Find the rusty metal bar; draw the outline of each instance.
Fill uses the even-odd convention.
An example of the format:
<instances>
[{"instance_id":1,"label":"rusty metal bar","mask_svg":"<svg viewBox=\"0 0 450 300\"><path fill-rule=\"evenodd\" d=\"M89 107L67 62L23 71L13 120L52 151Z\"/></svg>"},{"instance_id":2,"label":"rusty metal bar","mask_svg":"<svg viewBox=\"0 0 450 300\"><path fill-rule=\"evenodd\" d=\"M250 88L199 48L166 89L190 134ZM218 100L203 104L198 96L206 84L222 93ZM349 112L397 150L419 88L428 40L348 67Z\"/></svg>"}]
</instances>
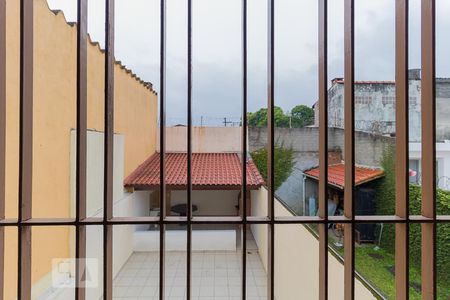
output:
<instances>
[{"instance_id":1,"label":"rusty metal bar","mask_svg":"<svg viewBox=\"0 0 450 300\"><path fill-rule=\"evenodd\" d=\"M328 33L327 29L328 9L328 0L320 0L319 3L319 88L318 95L319 93L319 217L326 220L325 224L319 224L319 299L324 300L328 299L328 211L328 199L327 195L328 183L328 95L327 80L328 82L327 66L328 62L327 57L328 46L327 41Z\"/></svg>"},{"instance_id":2,"label":"rusty metal bar","mask_svg":"<svg viewBox=\"0 0 450 300\"><path fill-rule=\"evenodd\" d=\"M112 225L108 225L104 222L113 218L113 158L114 136L114 45L114 31L115 0L106 0L105 13L105 98L104 149L104 211L103 238L104 250L103 275L104 279L103 284L103 299L108 300L112 300L112 290L113 244L113 229Z\"/></svg>"},{"instance_id":3,"label":"rusty metal bar","mask_svg":"<svg viewBox=\"0 0 450 300\"><path fill-rule=\"evenodd\" d=\"M19 223L32 218L32 183L33 151L33 51L34 47L33 36L34 25L33 20L34 13L33 12L34 5L32 0L21 0L20 15L20 105L19 162ZM31 300L31 235L32 231L30 226L20 226L18 232L18 299Z\"/></svg>"},{"instance_id":4,"label":"rusty metal bar","mask_svg":"<svg viewBox=\"0 0 450 300\"><path fill-rule=\"evenodd\" d=\"M80 300L85 300L85 294L84 279L85 274L86 242L86 227L77 223L86 218L86 188L87 134L87 0L78 0L77 3L77 132L76 137L77 141L76 162L76 218L77 226L75 226L76 236L76 248L75 252L76 262L76 274L75 299Z\"/></svg>"},{"instance_id":5,"label":"rusty metal bar","mask_svg":"<svg viewBox=\"0 0 450 300\"><path fill-rule=\"evenodd\" d=\"M165 225L164 221L166 217L166 196L165 173L165 153L166 139L165 132L166 110L166 103L165 99L166 87L166 14L166 0L161 0L160 3L160 89L159 93L160 107L160 195L159 204L160 208L159 227L160 231L159 250L160 254L159 267L159 300L165 300Z\"/></svg>"},{"instance_id":6,"label":"rusty metal bar","mask_svg":"<svg viewBox=\"0 0 450 300\"><path fill-rule=\"evenodd\" d=\"M421 0L421 62L422 66L421 93L422 133L422 215L433 220L433 223L422 224L422 299L436 299L437 295L436 286L436 203L435 199L436 193L436 155L435 150L436 146L435 129L436 114L435 93L435 0Z\"/></svg>"},{"instance_id":7,"label":"rusty metal bar","mask_svg":"<svg viewBox=\"0 0 450 300\"><path fill-rule=\"evenodd\" d=\"M274 207L274 77L275 48L274 27L274 0L268 0L268 186L268 217L247 217L246 163L247 151L247 0L242 0L243 67L242 180L242 215L237 217L192 217L191 179L188 175L188 218L172 218L166 216L165 164L165 94L166 56L166 0L161 0L160 133L160 218L113 218L113 156L114 134L113 118L114 106L114 0L106 0L105 101L105 123L104 216L100 219L86 219L86 205L87 63L87 0L78 0L77 77L77 139L76 214L75 219L32 219L33 72L33 0L21 0L20 97L19 218L15 220L5 220L4 184L0 188L0 269L0 282L3 289L4 230L6 226L18 226L18 280L17 293L19 299L31 299L31 232L33 226L51 226L74 225L77 233L76 258L85 258L86 225L102 225L104 232L104 299L112 299L112 242L114 225L139 224L160 224L160 300L165 298L164 288L165 224L188 224L187 263L187 299L191 297L191 264L192 224L241 224L243 231L243 257L242 299L246 299L246 225L251 224L266 224L268 228L268 297L274 300L274 252L275 224L319 224L319 299L328 299L328 275L327 226L330 221L337 221L345 224L345 246L344 261L345 299L354 299L354 277L355 271L354 232L356 223L394 223L396 227L396 298L408 299L408 262L409 222L422 223L422 299L436 299L436 224L440 222L449 223L450 216L436 216L435 93L435 0L422 0L422 216L409 216L408 181L408 0L397 0L396 5L396 165L396 216L356 216L354 212L354 39L354 0L345 0L345 173L344 217L329 217L327 211L327 167L328 161L327 142L327 0L319 0L319 105L320 109L319 144L319 216L276 217ZM6 40L5 29L6 19L5 0L0 0L0 180L4 183L5 177L6 53ZM192 36L192 0L188 0L188 168L190 176L192 145ZM76 299L85 299L84 287L76 285ZM77 281L80 281L80 263L77 269Z\"/></svg>"},{"instance_id":8,"label":"rusty metal bar","mask_svg":"<svg viewBox=\"0 0 450 300\"><path fill-rule=\"evenodd\" d=\"M422 216L410 215L408 220L392 215L375 215L373 216L355 216L354 220L341 216L329 216L327 221L317 216L275 216L274 224L312 224L337 223L349 224L353 222L360 223L387 223L391 224L400 223L430 223L437 222L441 223L450 222L450 215L438 215L435 220ZM21 222L16 219L8 219L0 220L0 226L18 226L22 225L37 226L77 226L77 224L88 225L104 225L103 218L95 217L89 217L79 222L72 218L34 218ZM243 220L240 216L222 216L212 217L194 216L190 222L195 225L214 224L242 224ZM116 217L106 222L107 225L127 225L150 224L160 224L160 217ZM163 224L167 224L178 225L176 224L187 225L187 217L169 216L163 220ZM247 216L247 224L270 224L270 218L261 216Z\"/></svg>"},{"instance_id":9,"label":"rusty metal bar","mask_svg":"<svg viewBox=\"0 0 450 300\"><path fill-rule=\"evenodd\" d=\"M0 219L5 219L5 195L6 173L6 0L0 0Z\"/></svg>"},{"instance_id":10,"label":"rusty metal bar","mask_svg":"<svg viewBox=\"0 0 450 300\"><path fill-rule=\"evenodd\" d=\"M267 166L268 188L268 215L270 222L268 226L268 291L267 296L269 300L274 300L274 262L275 258L274 254L275 248L274 241L275 237L274 233L275 229L275 214L274 203L275 199L274 190L274 128L275 124L274 115L274 110L275 102L274 97L275 93L274 84L274 68L275 58L274 54L275 46L274 35L275 29L274 25L275 21L275 5L274 0L268 0L268 33L267 45L268 49L267 54L268 81L267 88L267 104L268 108L267 112L268 139L267 150Z\"/></svg>"},{"instance_id":11,"label":"rusty metal bar","mask_svg":"<svg viewBox=\"0 0 450 300\"><path fill-rule=\"evenodd\" d=\"M114 55L114 4L115 0L106 0L106 12L105 33L106 40L105 43L105 121L104 126L105 130L104 143L104 158L105 162L104 171L104 219L109 220L113 218L113 208L112 204L113 198L113 157L114 135Z\"/></svg>"},{"instance_id":12,"label":"rusty metal bar","mask_svg":"<svg viewBox=\"0 0 450 300\"><path fill-rule=\"evenodd\" d=\"M77 166L76 171L76 220L79 221L86 218L86 177L87 141L87 0L78 0L77 53L77 138L77 149L76 162Z\"/></svg>"},{"instance_id":13,"label":"rusty metal bar","mask_svg":"<svg viewBox=\"0 0 450 300\"><path fill-rule=\"evenodd\" d=\"M242 267L241 290L241 298L244 300L247 298L246 280L247 276L247 203L248 199L247 194L247 99L247 93L248 89L247 84L247 75L248 71L247 60L248 53L247 48L247 0L242 0L242 10L241 14L242 22L242 64L242 175L241 204L240 206L242 210L241 214L242 222Z\"/></svg>"},{"instance_id":14,"label":"rusty metal bar","mask_svg":"<svg viewBox=\"0 0 450 300\"><path fill-rule=\"evenodd\" d=\"M408 0L396 0L396 73L395 77L396 83L396 162L395 170L396 178L396 199L395 212L396 216L407 220L409 215L409 165L408 161L409 153L409 136L408 132L409 122L409 93L408 70L408 19L409 5ZM396 299L409 299L409 222L395 224L395 273Z\"/></svg>"},{"instance_id":15,"label":"rusty metal bar","mask_svg":"<svg viewBox=\"0 0 450 300\"><path fill-rule=\"evenodd\" d=\"M186 275L186 296L187 300L191 300L191 277L192 273L191 271L192 267L191 263L192 259L192 190L192 128L192 57L192 0L188 0L187 15L187 81L187 152L187 223L187 259L186 268L187 266Z\"/></svg>"},{"instance_id":16,"label":"rusty metal bar","mask_svg":"<svg viewBox=\"0 0 450 300\"><path fill-rule=\"evenodd\" d=\"M353 221L344 225L344 281L345 287L344 289L345 299L354 299L354 270L355 264L354 241L354 194L353 196L355 174L354 169L354 76L354 0L345 0L344 5L344 42L345 56L344 61L345 67L344 74L344 112L345 116L344 125L344 153L345 163L344 214L345 216Z\"/></svg>"},{"instance_id":17,"label":"rusty metal bar","mask_svg":"<svg viewBox=\"0 0 450 300\"><path fill-rule=\"evenodd\" d=\"M5 204L6 196L5 192L6 178L6 0L0 0L0 220L5 220ZM4 277L5 243L5 228L0 226L0 297L3 297L4 289Z\"/></svg>"}]
</instances>

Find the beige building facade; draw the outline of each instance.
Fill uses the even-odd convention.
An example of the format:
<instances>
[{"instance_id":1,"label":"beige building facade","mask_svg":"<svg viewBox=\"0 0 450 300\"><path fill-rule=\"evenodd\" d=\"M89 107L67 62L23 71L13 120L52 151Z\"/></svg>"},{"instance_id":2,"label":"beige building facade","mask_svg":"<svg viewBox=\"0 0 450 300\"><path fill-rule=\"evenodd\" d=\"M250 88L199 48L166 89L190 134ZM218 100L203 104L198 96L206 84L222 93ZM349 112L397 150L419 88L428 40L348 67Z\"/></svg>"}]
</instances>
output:
<instances>
[{"instance_id":1,"label":"beige building facade","mask_svg":"<svg viewBox=\"0 0 450 300\"><path fill-rule=\"evenodd\" d=\"M71 159L74 155L71 134L76 128L76 41L77 33L76 24L68 24L62 12L54 12L49 9L46 0L34 0L34 81L33 138L33 218L66 218L73 217L73 176L71 170ZM127 175L156 150L157 112L157 96L149 83L144 82L121 64L116 63L114 71L115 81L114 133L124 137L123 176ZM19 0L7 0L7 83L6 87L7 103L6 178L6 218L17 218L18 212L19 123L20 47ZM69 257L73 254L72 228L66 227L51 228L40 227L32 231L32 280L34 284L51 272L51 259ZM104 121L104 54L98 44L90 42L88 46L88 130L102 133ZM5 240L5 284L4 299L12 299L16 298L17 272L17 229L7 228Z\"/></svg>"}]
</instances>

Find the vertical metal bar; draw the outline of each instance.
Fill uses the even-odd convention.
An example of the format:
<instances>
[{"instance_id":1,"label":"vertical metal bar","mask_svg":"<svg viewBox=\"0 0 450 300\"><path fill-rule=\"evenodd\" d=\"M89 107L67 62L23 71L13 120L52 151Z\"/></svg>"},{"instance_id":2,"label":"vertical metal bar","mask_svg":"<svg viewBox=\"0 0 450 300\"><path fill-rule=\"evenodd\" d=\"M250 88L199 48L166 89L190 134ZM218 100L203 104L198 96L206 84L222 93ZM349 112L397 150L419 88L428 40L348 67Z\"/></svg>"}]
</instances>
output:
<instances>
[{"instance_id":1,"label":"vertical metal bar","mask_svg":"<svg viewBox=\"0 0 450 300\"><path fill-rule=\"evenodd\" d=\"M422 73L421 88L422 138L422 215L433 219L433 223L422 224L422 299L436 299L436 204L435 200L436 190L436 157L435 150L436 146L435 133L435 40L435 0L422 0L421 5L421 53Z\"/></svg>"},{"instance_id":2,"label":"vertical metal bar","mask_svg":"<svg viewBox=\"0 0 450 300\"><path fill-rule=\"evenodd\" d=\"M327 66L328 62L327 57L327 11L327 0L320 0L319 3L319 115L319 203L319 216L325 220L325 223L319 225L319 299L324 300L328 299L328 208L327 200L328 176L328 106L327 73L328 69Z\"/></svg>"},{"instance_id":3,"label":"vertical metal bar","mask_svg":"<svg viewBox=\"0 0 450 300\"><path fill-rule=\"evenodd\" d=\"M192 168L192 0L188 0L187 15L187 209L187 265L186 275L187 281L186 280L187 287L187 300L190 300L191 296L191 276L192 244Z\"/></svg>"},{"instance_id":4,"label":"vertical metal bar","mask_svg":"<svg viewBox=\"0 0 450 300\"><path fill-rule=\"evenodd\" d=\"M19 162L19 223L32 218L32 191L33 125L33 32L34 28L33 19L33 0L21 0L21 6L20 11L21 15L20 26L21 41L20 46L20 138L19 149L20 153ZM19 226L18 251L18 299L31 300L31 226Z\"/></svg>"},{"instance_id":5,"label":"vertical metal bar","mask_svg":"<svg viewBox=\"0 0 450 300\"><path fill-rule=\"evenodd\" d=\"M103 271L104 280L103 284L104 294L104 299L108 300L112 300L112 287L113 245L113 230L112 225L108 225L107 221L111 220L113 216L113 158L114 136L114 46L114 16L115 0L106 0L105 13L105 96L104 153L104 222L103 226L104 236L104 254Z\"/></svg>"},{"instance_id":6,"label":"vertical metal bar","mask_svg":"<svg viewBox=\"0 0 450 300\"><path fill-rule=\"evenodd\" d=\"M76 276L75 299L80 300L85 300L85 289L84 285L86 249L86 227L79 222L86 218L86 171L87 149L87 4L86 0L78 0L77 3L77 93L77 128L76 175L76 234Z\"/></svg>"},{"instance_id":7,"label":"vertical metal bar","mask_svg":"<svg viewBox=\"0 0 450 300\"><path fill-rule=\"evenodd\" d=\"M6 0L0 0L0 219L5 219L5 195L6 173ZM0 228L0 298L3 298L4 286L4 266L5 244L5 229L2 225Z\"/></svg>"},{"instance_id":8,"label":"vertical metal bar","mask_svg":"<svg viewBox=\"0 0 450 300\"><path fill-rule=\"evenodd\" d=\"M0 0L0 219L5 219L5 202L6 158L6 0Z\"/></svg>"},{"instance_id":9,"label":"vertical metal bar","mask_svg":"<svg viewBox=\"0 0 450 300\"><path fill-rule=\"evenodd\" d=\"M268 225L268 299L274 300L274 237L275 224L274 195L274 115L274 65L274 20L275 11L274 6L274 0L268 0L268 63L268 83L267 98L268 114L267 118L268 120L267 124L268 128L267 162L268 192L268 214L270 221Z\"/></svg>"},{"instance_id":10,"label":"vertical metal bar","mask_svg":"<svg viewBox=\"0 0 450 300\"><path fill-rule=\"evenodd\" d=\"M408 133L409 119L409 94L408 71L408 0L397 0L396 3L396 155L396 199L395 212L397 216L408 220L409 212L409 167L408 163L409 151L409 137ZM409 222L395 224L395 273L396 299L409 299Z\"/></svg>"},{"instance_id":11,"label":"vertical metal bar","mask_svg":"<svg viewBox=\"0 0 450 300\"><path fill-rule=\"evenodd\" d=\"M241 294L241 298L245 300L246 298L247 257L247 73L248 69L247 64L247 0L242 0L242 74L243 72L242 81L242 153L242 187L241 194L242 204L241 206L242 210L241 214L242 220L242 274L241 283L242 287Z\"/></svg>"},{"instance_id":12,"label":"vertical metal bar","mask_svg":"<svg viewBox=\"0 0 450 300\"><path fill-rule=\"evenodd\" d=\"M159 267L159 300L165 300L165 266L164 262L165 258L165 228L164 221L166 214L166 196L165 173L165 148L166 144L165 129L166 114L165 107L166 109L165 100L165 86L166 82L165 78L166 66L166 0L161 0L160 3L160 89L159 93L160 101L160 197L159 201L160 211L159 227L160 231L159 251L160 256Z\"/></svg>"},{"instance_id":13,"label":"vertical metal bar","mask_svg":"<svg viewBox=\"0 0 450 300\"><path fill-rule=\"evenodd\" d=\"M345 0L344 5L344 39L345 57L344 61L345 65L344 75L345 79L344 84L344 111L345 115L344 126L345 131L344 138L345 173L344 214L345 216L353 221L344 225L344 282L345 286L344 289L345 299L354 299L354 209L353 198L354 180L355 176L354 171L354 0Z\"/></svg>"}]
</instances>

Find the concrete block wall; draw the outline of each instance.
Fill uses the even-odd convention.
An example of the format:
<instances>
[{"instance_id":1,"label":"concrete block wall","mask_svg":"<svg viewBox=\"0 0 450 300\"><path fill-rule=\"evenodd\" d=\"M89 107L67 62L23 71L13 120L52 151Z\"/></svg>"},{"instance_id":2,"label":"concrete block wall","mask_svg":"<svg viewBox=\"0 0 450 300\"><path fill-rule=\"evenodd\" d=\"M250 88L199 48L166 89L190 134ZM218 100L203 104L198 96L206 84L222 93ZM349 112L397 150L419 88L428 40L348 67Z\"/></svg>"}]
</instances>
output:
<instances>
[{"instance_id":1,"label":"concrete block wall","mask_svg":"<svg viewBox=\"0 0 450 300\"><path fill-rule=\"evenodd\" d=\"M275 128L275 139L276 143L293 148L298 163L306 153L314 154L318 153L319 147L318 141L319 137L319 129L316 127L307 127L303 128ZM355 159L357 164L372 166L376 166L380 164L383 151L389 145L395 143L395 138L370 134L365 132L355 132ZM265 147L267 144L267 128L251 127L248 132L249 142L249 149L252 151ZM339 128L329 128L328 140L329 146L329 151L341 151L344 159L344 130Z\"/></svg>"}]
</instances>

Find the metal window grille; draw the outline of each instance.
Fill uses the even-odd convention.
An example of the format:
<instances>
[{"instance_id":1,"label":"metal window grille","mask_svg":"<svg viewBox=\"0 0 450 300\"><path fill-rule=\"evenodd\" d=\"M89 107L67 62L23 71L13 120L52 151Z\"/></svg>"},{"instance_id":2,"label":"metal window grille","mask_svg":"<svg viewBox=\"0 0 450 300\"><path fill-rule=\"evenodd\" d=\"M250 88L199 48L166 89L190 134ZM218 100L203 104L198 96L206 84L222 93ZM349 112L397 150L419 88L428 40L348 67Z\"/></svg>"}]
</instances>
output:
<instances>
[{"instance_id":1,"label":"metal window grille","mask_svg":"<svg viewBox=\"0 0 450 300\"><path fill-rule=\"evenodd\" d=\"M20 162L19 162L19 219L5 219L4 181L5 181L5 116L6 116L6 0L0 0L0 289L3 289L4 270L3 272L5 226L18 227L18 299L31 300L31 229L37 226L73 226L76 230L76 259L86 257L86 226L99 225L103 227L104 276L103 286L104 299L112 299L112 226L125 224L157 224L160 230L159 299L165 299L164 286L165 227L167 224L187 224L187 299L191 299L192 224L237 224L245 227L247 224L266 224L268 227L268 298L274 299L276 292L274 288L275 224L317 224L319 229L319 277L320 299L328 299L328 225L330 222L344 223L344 236L345 299L355 299L355 248L354 248L355 223L395 223L395 282L397 299L408 299L409 280L409 223L420 223L422 228L422 299L436 299L436 227L438 223L450 223L450 216L436 216L436 166L435 166L435 0L422 0L422 214L417 216L409 215L409 203L408 203L408 0L396 0L396 206L394 216L356 216L354 207L354 0L345 0L344 40L345 39L345 204L343 217L327 216L327 0L319 0L319 104L320 110L319 156L320 156L319 216L276 217L274 212L274 65L275 59L274 0L268 0L268 217L246 216L247 0L242 0L242 132L243 215L237 217L195 217L192 215L192 179L188 176L188 212L186 217L168 217L165 210L166 197L164 163L165 148L165 99L166 98L166 0L161 0L160 84L160 217L119 218L112 216L114 0L106 0L104 218L86 218L87 0L78 0L78 39L77 39L77 158L76 158L76 219L32 219L32 141L33 141L33 0L22 0L20 9ZM192 144L192 0L188 0L188 175L191 173ZM242 299L246 299L246 231L244 231L242 252ZM76 287L76 299L85 299L85 292L81 286ZM77 281L80 281L80 265L77 267Z\"/></svg>"}]
</instances>

